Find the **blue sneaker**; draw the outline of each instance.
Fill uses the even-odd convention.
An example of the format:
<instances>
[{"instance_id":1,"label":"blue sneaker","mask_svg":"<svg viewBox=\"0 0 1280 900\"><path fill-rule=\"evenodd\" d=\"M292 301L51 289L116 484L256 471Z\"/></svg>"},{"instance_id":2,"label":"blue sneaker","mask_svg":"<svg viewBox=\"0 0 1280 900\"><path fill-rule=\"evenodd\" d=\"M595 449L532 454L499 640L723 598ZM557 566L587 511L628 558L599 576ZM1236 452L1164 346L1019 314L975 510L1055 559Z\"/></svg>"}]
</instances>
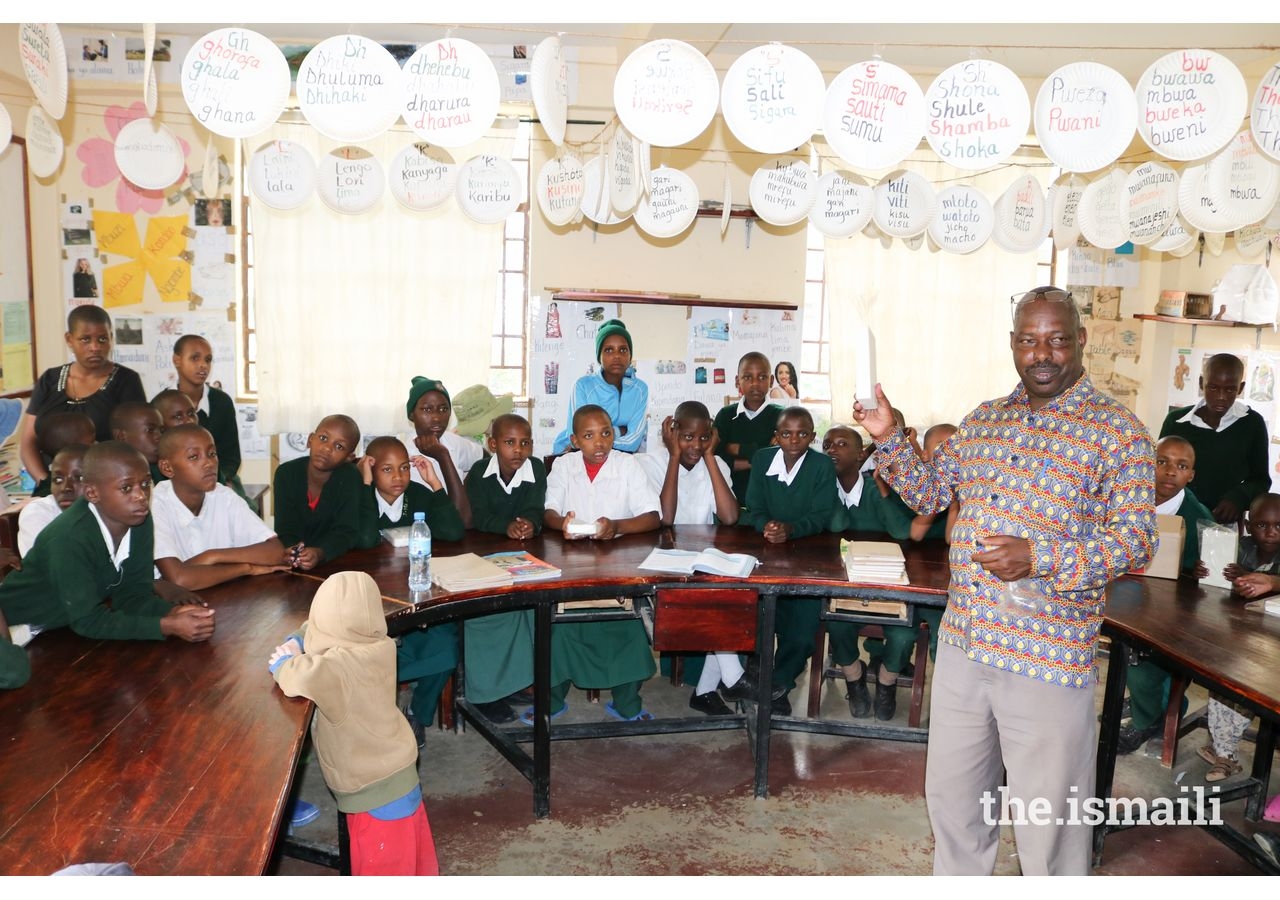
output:
<instances>
[{"instance_id":1,"label":"blue sneaker","mask_svg":"<svg viewBox=\"0 0 1280 900\"><path fill-rule=\"evenodd\" d=\"M320 814L320 809L314 804L300 799L295 801L290 810L290 829L300 828L316 820Z\"/></svg>"}]
</instances>

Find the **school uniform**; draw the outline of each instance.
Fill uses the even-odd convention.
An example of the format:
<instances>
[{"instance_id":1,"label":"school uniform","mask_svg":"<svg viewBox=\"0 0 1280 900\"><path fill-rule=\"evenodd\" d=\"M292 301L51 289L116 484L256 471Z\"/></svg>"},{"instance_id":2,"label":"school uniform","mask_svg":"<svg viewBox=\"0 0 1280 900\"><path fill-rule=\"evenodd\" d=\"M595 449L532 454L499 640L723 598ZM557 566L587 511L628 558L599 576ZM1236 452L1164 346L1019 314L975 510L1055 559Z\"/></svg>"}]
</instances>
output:
<instances>
[{"instance_id":1,"label":"school uniform","mask_svg":"<svg viewBox=\"0 0 1280 900\"><path fill-rule=\"evenodd\" d=\"M642 710L639 694L640 685L657 671L642 623L637 618L628 620L587 623L556 623L552 633L552 712L562 707L571 682L582 688L612 688L614 708L626 719ZM660 501L638 462L631 455L613 450L592 481L588 476L581 452L569 454L557 460L547 479L546 508L563 515L573 511L577 522L592 522L601 517L624 519L660 510Z\"/></svg>"},{"instance_id":2,"label":"school uniform","mask_svg":"<svg viewBox=\"0 0 1280 900\"><path fill-rule=\"evenodd\" d=\"M151 517L128 530L117 549L94 507L81 497L44 529L23 561L23 569L10 573L0 587L0 609L10 625L31 624L45 629L68 626L76 633L89 638L163 640L159 620L174 608L154 593L152 564L153 532ZM110 608L102 601L111 598Z\"/></svg>"},{"instance_id":3,"label":"school uniform","mask_svg":"<svg viewBox=\"0 0 1280 900\"><path fill-rule=\"evenodd\" d=\"M599 405L609 416L615 432L614 451L633 453L640 451L647 435L646 422L648 411L648 388L644 380L624 375L620 389L605 380L601 370L594 373L580 377L575 383L565 415L565 427L553 441L553 453L559 454L571 449L572 422L576 410L587 405ZM625 425L626 435L620 432Z\"/></svg>"},{"instance_id":4,"label":"school uniform","mask_svg":"<svg viewBox=\"0 0 1280 900\"><path fill-rule=\"evenodd\" d=\"M18 520L19 528L17 541L19 555L24 558L31 549L39 533L61 514L62 510L54 496L42 496L32 500L20 511Z\"/></svg>"},{"instance_id":5,"label":"school uniform","mask_svg":"<svg viewBox=\"0 0 1280 900\"><path fill-rule=\"evenodd\" d=\"M365 488L358 470L351 463L342 463L332 471L314 507L309 506L307 478L309 458L302 457L278 465L273 482L276 533L286 548L300 543L319 548L323 553L323 561L332 561L358 545L361 493Z\"/></svg>"},{"instance_id":6,"label":"school uniform","mask_svg":"<svg viewBox=\"0 0 1280 900\"><path fill-rule=\"evenodd\" d=\"M233 402L227 393L217 388L206 385L197 407L197 418L200 425L209 431L214 440L218 456L218 482L235 488L232 481L238 481L237 476L242 460L239 439L239 427Z\"/></svg>"},{"instance_id":7,"label":"school uniform","mask_svg":"<svg viewBox=\"0 0 1280 900\"><path fill-rule=\"evenodd\" d=\"M722 408L714 417L714 425L719 437L717 455L727 463L732 473L731 486L740 505L745 505L747 491L751 470L735 470L734 463L738 459L750 461L758 451L770 446L782 408L765 400L756 411L747 410L740 400ZM729 454L728 444L740 444L738 455Z\"/></svg>"},{"instance_id":8,"label":"school uniform","mask_svg":"<svg viewBox=\"0 0 1280 900\"><path fill-rule=\"evenodd\" d=\"M1195 452L1196 475L1188 485L1205 506L1212 509L1224 499L1234 502L1240 510L1246 510L1256 496L1272 489L1268 457L1269 440L1266 423L1260 414L1239 400L1224 414L1216 429L1211 427L1196 414L1205 404L1202 398L1196 405L1171 410L1165 419L1160 430L1160 438L1171 435L1181 436L1190 442Z\"/></svg>"},{"instance_id":9,"label":"school uniform","mask_svg":"<svg viewBox=\"0 0 1280 900\"><path fill-rule=\"evenodd\" d=\"M533 682L533 642L534 614L532 608L473 618L463 623L465 694L472 703L491 703L523 689ZM499 458L492 456L473 464L465 479L465 487L472 510L473 528L487 533L505 534L508 525L518 516L533 523L535 535L541 531L547 490L547 476L544 464L536 458L527 458L508 483L501 482Z\"/></svg>"},{"instance_id":10,"label":"school uniform","mask_svg":"<svg viewBox=\"0 0 1280 900\"><path fill-rule=\"evenodd\" d=\"M834 464L828 456L811 448L798 460L790 472L786 472L781 449L777 447L768 447L756 452L752 459L745 508L740 521L762 532L767 522L773 520L788 523L792 528L792 538L799 538L824 531L829 527L836 504L836 478ZM772 685L776 689L791 690L812 652L814 635L819 621L822 599L815 597L788 597L778 603L775 624L776 650Z\"/></svg>"},{"instance_id":11,"label":"school uniform","mask_svg":"<svg viewBox=\"0 0 1280 900\"><path fill-rule=\"evenodd\" d=\"M176 494L171 480L156 485L152 492L151 511L154 528L154 555L156 559L174 558L184 562L208 550L247 547L269 540L276 535L262 520L255 515L235 492L221 483L205 494L199 512L194 515Z\"/></svg>"},{"instance_id":12,"label":"school uniform","mask_svg":"<svg viewBox=\"0 0 1280 900\"><path fill-rule=\"evenodd\" d=\"M460 479L464 478L474 464L485 456L484 450L478 442L446 430L439 438L440 442L448 451ZM414 444L416 434L403 435L398 436L410 457L425 455ZM440 463L431 457L426 457L435 471L436 476L447 494L448 488ZM411 472L412 481L426 487L425 480L415 467Z\"/></svg>"}]
</instances>

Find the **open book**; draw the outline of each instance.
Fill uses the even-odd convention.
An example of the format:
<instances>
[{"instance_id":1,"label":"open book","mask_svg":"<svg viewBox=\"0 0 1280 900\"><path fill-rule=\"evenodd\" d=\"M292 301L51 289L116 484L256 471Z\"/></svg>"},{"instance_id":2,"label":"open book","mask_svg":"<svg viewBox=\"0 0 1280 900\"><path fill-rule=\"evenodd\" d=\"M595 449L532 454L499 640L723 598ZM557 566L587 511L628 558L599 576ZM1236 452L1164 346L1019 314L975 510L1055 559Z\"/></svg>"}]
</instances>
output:
<instances>
[{"instance_id":1,"label":"open book","mask_svg":"<svg viewBox=\"0 0 1280 900\"><path fill-rule=\"evenodd\" d=\"M643 570L691 575L696 572L732 577L744 577L750 574L759 563L755 557L747 554L727 554L712 547L701 551L667 550L655 548L638 567Z\"/></svg>"},{"instance_id":2,"label":"open book","mask_svg":"<svg viewBox=\"0 0 1280 900\"><path fill-rule=\"evenodd\" d=\"M520 583L561 577L562 570L525 551L506 551L486 555L484 558L507 571L513 578L515 583Z\"/></svg>"}]
</instances>

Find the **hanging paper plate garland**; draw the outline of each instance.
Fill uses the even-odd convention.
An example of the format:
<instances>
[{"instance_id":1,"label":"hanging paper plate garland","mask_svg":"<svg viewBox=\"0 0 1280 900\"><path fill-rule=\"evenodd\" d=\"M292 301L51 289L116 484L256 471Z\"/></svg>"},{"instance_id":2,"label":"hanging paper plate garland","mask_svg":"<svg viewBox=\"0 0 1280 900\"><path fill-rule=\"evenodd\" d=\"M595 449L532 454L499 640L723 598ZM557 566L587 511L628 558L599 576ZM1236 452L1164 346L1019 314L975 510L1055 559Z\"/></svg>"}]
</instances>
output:
<instances>
[{"instance_id":1,"label":"hanging paper plate garland","mask_svg":"<svg viewBox=\"0 0 1280 900\"><path fill-rule=\"evenodd\" d=\"M114 146L114 159L123 177L136 186L148 190L161 190L171 186L181 179L185 166L185 158L181 144L168 128L155 120L143 117L127 122L117 134Z\"/></svg>"},{"instance_id":2,"label":"hanging paper plate garland","mask_svg":"<svg viewBox=\"0 0 1280 900\"><path fill-rule=\"evenodd\" d=\"M358 35L340 35L322 41L309 51L299 67L296 88L299 106L307 121L320 133L334 140L353 142L368 140L381 134L398 120L404 101L403 76L395 59L381 44Z\"/></svg>"},{"instance_id":3,"label":"hanging paper plate garland","mask_svg":"<svg viewBox=\"0 0 1280 900\"><path fill-rule=\"evenodd\" d=\"M369 151L357 146L341 146L333 149L322 158L318 166L317 177L317 191L325 205L336 212L346 214L358 214L368 211L376 205L384 193L386 182L382 167L378 161Z\"/></svg>"},{"instance_id":4,"label":"hanging paper plate garland","mask_svg":"<svg viewBox=\"0 0 1280 900\"><path fill-rule=\"evenodd\" d=\"M1149 247L1152 251L1171 253L1182 255L1178 252L1184 247L1193 246L1199 240L1199 231L1189 227L1185 219L1179 214L1160 238Z\"/></svg>"},{"instance_id":5,"label":"hanging paper plate garland","mask_svg":"<svg viewBox=\"0 0 1280 900\"><path fill-rule=\"evenodd\" d=\"M1132 140L1136 125L1137 105L1134 93L1127 80L1113 69L1094 62L1076 62L1059 68L1046 78L1037 94L1034 117L1036 135L1045 154L1058 166L1070 172L1089 172L1109 166L1126 150Z\"/></svg>"},{"instance_id":6,"label":"hanging paper plate garland","mask_svg":"<svg viewBox=\"0 0 1280 900\"><path fill-rule=\"evenodd\" d=\"M904 238L914 237L924 232L935 215L936 207L936 194L929 181L915 172L899 170L882 179L874 189L873 220L882 236Z\"/></svg>"},{"instance_id":7,"label":"hanging paper plate garland","mask_svg":"<svg viewBox=\"0 0 1280 900\"><path fill-rule=\"evenodd\" d=\"M1271 160L1280 163L1280 63L1276 63L1261 79L1254 95L1250 113L1250 125L1254 140L1259 150Z\"/></svg>"},{"instance_id":8,"label":"hanging paper plate garland","mask_svg":"<svg viewBox=\"0 0 1280 900\"><path fill-rule=\"evenodd\" d=\"M778 226L789 226L804 219L813 203L816 189L814 174L806 161L794 159L779 158L770 161L755 172L749 185L749 198L756 216L767 223Z\"/></svg>"},{"instance_id":9,"label":"hanging paper plate garland","mask_svg":"<svg viewBox=\"0 0 1280 900\"><path fill-rule=\"evenodd\" d=\"M626 221L631 215L620 215L613 209L610 199L608 172L609 167L607 155L602 152L584 164L583 198L581 204L581 210L585 218L599 225L615 225Z\"/></svg>"},{"instance_id":10,"label":"hanging paper plate garland","mask_svg":"<svg viewBox=\"0 0 1280 900\"><path fill-rule=\"evenodd\" d=\"M1128 213L1125 190L1128 175L1124 170L1116 168L1091 183L1085 190L1080 203L1079 216L1081 231L1086 240L1094 246L1103 249L1115 249L1129 240Z\"/></svg>"},{"instance_id":11,"label":"hanging paper plate garland","mask_svg":"<svg viewBox=\"0 0 1280 900\"><path fill-rule=\"evenodd\" d=\"M936 77L925 95L927 117L926 138L938 157L956 167L968 170L984 169L1003 162L1012 156L1026 137L1030 116L1030 104L1025 87L1016 74L1006 67L990 60L974 59L953 65Z\"/></svg>"},{"instance_id":12,"label":"hanging paper plate garland","mask_svg":"<svg viewBox=\"0 0 1280 900\"><path fill-rule=\"evenodd\" d=\"M638 205L634 214L636 225L647 234L657 238L673 238L685 231L694 222L699 204L699 195L695 184L689 176L679 170L663 167L651 172L651 189Z\"/></svg>"},{"instance_id":13,"label":"hanging paper plate garland","mask_svg":"<svg viewBox=\"0 0 1280 900\"><path fill-rule=\"evenodd\" d=\"M1224 202L1224 215L1237 227L1261 221L1275 205L1280 196L1280 166L1261 153L1249 130L1242 130L1217 154L1207 164L1205 179L1209 189Z\"/></svg>"},{"instance_id":14,"label":"hanging paper plate garland","mask_svg":"<svg viewBox=\"0 0 1280 900\"><path fill-rule=\"evenodd\" d=\"M1224 233L1236 227L1229 216L1225 191L1215 190L1213 182L1207 178L1208 164L1197 164L1183 168L1179 183L1179 212L1189 225L1205 233Z\"/></svg>"},{"instance_id":15,"label":"hanging paper plate garland","mask_svg":"<svg viewBox=\"0 0 1280 900\"><path fill-rule=\"evenodd\" d=\"M530 67L530 89L536 113L544 131L555 146L563 146L567 125L568 99L568 66L562 43L558 37L552 36L540 42L534 52Z\"/></svg>"},{"instance_id":16,"label":"hanging paper plate garland","mask_svg":"<svg viewBox=\"0 0 1280 900\"><path fill-rule=\"evenodd\" d=\"M824 174L816 184L814 201L809 211L809 218L814 227L827 238L847 238L866 228L872 217L874 197L872 189L864 179L850 172L838 170Z\"/></svg>"},{"instance_id":17,"label":"hanging paper plate garland","mask_svg":"<svg viewBox=\"0 0 1280 900\"><path fill-rule=\"evenodd\" d=\"M426 141L446 147L462 147L479 139L493 123L501 101L499 79L492 60L479 46L462 39L446 38L422 45L405 63L403 70L403 119L413 131Z\"/></svg>"},{"instance_id":18,"label":"hanging paper plate garland","mask_svg":"<svg viewBox=\"0 0 1280 900\"><path fill-rule=\"evenodd\" d=\"M1194 49L1171 52L1154 62L1138 81L1135 91L1138 107L1138 130L1147 145L1168 159L1186 161L1203 159L1222 149L1238 131L1248 106L1247 88L1244 79L1234 64L1224 56L1213 51Z\"/></svg>"},{"instance_id":19,"label":"hanging paper plate garland","mask_svg":"<svg viewBox=\"0 0 1280 900\"><path fill-rule=\"evenodd\" d=\"M1214 257L1220 256L1225 248L1226 238L1226 234L1222 232L1205 232L1203 235L1205 249Z\"/></svg>"},{"instance_id":20,"label":"hanging paper plate garland","mask_svg":"<svg viewBox=\"0 0 1280 900\"><path fill-rule=\"evenodd\" d=\"M940 249L959 254L971 253L985 244L991 236L995 225L993 207L981 191L967 184L947 187L938 193L936 214L929 226L928 233L931 239Z\"/></svg>"},{"instance_id":21,"label":"hanging paper plate garland","mask_svg":"<svg viewBox=\"0 0 1280 900\"><path fill-rule=\"evenodd\" d=\"M730 67L721 86L721 111L725 122L736 138L749 148L761 153L773 154L791 151L808 141L821 123L825 83L820 69L804 51L781 44L770 44L751 49L739 57Z\"/></svg>"},{"instance_id":22,"label":"hanging paper plate garland","mask_svg":"<svg viewBox=\"0 0 1280 900\"><path fill-rule=\"evenodd\" d=\"M459 206L468 217L482 224L494 224L502 222L519 206L521 195L521 183L518 173L509 161L493 155L480 155L469 160L459 168L456 195Z\"/></svg>"},{"instance_id":23,"label":"hanging paper plate garland","mask_svg":"<svg viewBox=\"0 0 1280 900\"><path fill-rule=\"evenodd\" d=\"M642 189L636 157L637 146L633 137L623 128L618 128L609 143L610 202L614 209L624 214L628 214L634 210L641 196Z\"/></svg>"},{"instance_id":24,"label":"hanging paper plate garland","mask_svg":"<svg viewBox=\"0 0 1280 900\"><path fill-rule=\"evenodd\" d=\"M232 138L247 138L258 134L275 123L289 99L291 77L287 61L276 43L256 32L243 28L223 28L211 32L196 40L184 59L181 74L181 85L184 99L193 116L213 133Z\"/></svg>"},{"instance_id":25,"label":"hanging paper plate garland","mask_svg":"<svg viewBox=\"0 0 1280 900\"><path fill-rule=\"evenodd\" d=\"M1235 234L1235 243L1238 253L1247 258L1254 258L1261 254L1269 242L1270 235L1262 225L1259 223L1236 229Z\"/></svg>"},{"instance_id":26,"label":"hanging paper plate garland","mask_svg":"<svg viewBox=\"0 0 1280 900\"><path fill-rule=\"evenodd\" d=\"M32 174L39 178L46 178L54 174L60 166L64 153L64 142L57 122L40 105L32 105L28 111L25 136L27 143L28 164Z\"/></svg>"},{"instance_id":27,"label":"hanging paper plate garland","mask_svg":"<svg viewBox=\"0 0 1280 900\"><path fill-rule=\"evenodd\" d=\"M1038 250L1046 238L1051 224L1048 207L1043 189L1035 178L1028 175L1015 180L994 204L995 225L992 232L992 238L998 246L1011 253L1028 253Z\"/></svg>"},{"instance_id":28,"label":"hanging paper plate garland","mask_svg":"<svg viewBox=\"0 0 1280 900\"><path fill-rule=\"evenodd\" d=\"M388 173L388 183L392 194L400 205L413 210L424 211L440 207L455 195L458 167L453 157L443 148L425 143L413 143L403 148L392 161Z\"/></svg>"},{"instance_id":29,"label":"hanging paper plate garland","mask_svg":"<svg viewBox=\"0 0 1280 900\"><path fill-rule=\"evenodd\" d=\"M555 226L567 226L580 211L584 195L585 183L584 167L574 156L549 159L540 169L537 180L536 191L540 210L549 223Z\"/></svg>"},{"instance_id":30,"label":"hanging paper plate garland","mask_svg":"<svg viewBox=\"0 0 1280 900\"><path fill-rule=\"evenodd\" d=\"M924 134L926 119L924 96L913 76L896 66L877 59L853 64L836 76L826 92L822 124L825 140L847 164L860 168L881 169L896 165L917 148Z\"/></svg>"},{"instance_id":31,"label":"hanging paper plate garland","mask_svg":"<svg viewBox=\"0 0 1280 900\"><path fill-rule=\"evenodd\" d=\"M1078 220L1079 202L1088 183L1073 175L1062 176L1052 187L1049 208L1052 219L1051 224L1055 247L1060 250L1074 246L1080 235Z\"/></svg>"},{"instance_id":32,"label":"hanging paper plate garland","mask_svg":"<svg viewBox=\"0 0 1280 900\"><path fill-rule=\"evenodd\" d=\"M1124 193L1126 203L1129 238L1133 243L1143 246L1154 244L1176 219L1178 208L1178 174L1168 166L1153 161L1139 165L1129 173L1126 181Z\"/></svg>"},{"instance_id":33,"label":"hanging paper plate garland","mask_svg":"<svg viewBox=\"0 0 1280 900\"><path fill-rule=\"evenodd\" d=\"M675 40L657 40L645 44L633 51L618 69L614 83L614 107L623 124L633 135L655 146L672 147L687 143L703 132L710 123L718 108L719 84L714 67L701 52L688 44Z\"/></svg>"},{"instance_id":34,"label":"hanging paper plate garland","mask_svg":"<svg viewBox=\"0 0 1280 900\"><path fill-rule=\"evenodd\" d=\"M45 24L23 23L18 28L18 48L25 76L39 104L55 120L61 120L65 114L68 92L67 60L64 43L57 24Z\"/></svg>"},{"instance_id":35,"label":"hanging paper plate garland","mask_svg":"<svg viewBox=\"0 0 1280 900\"><path fill-rule=\"evenodd\" d=\"M304 147L293 141L274 141L262 145L254 152L249 165L249 178L254 197L271 209L288 210L299 207L307 201L315 190L316 178L316 164Z\"/></svg>"}]
</instances>

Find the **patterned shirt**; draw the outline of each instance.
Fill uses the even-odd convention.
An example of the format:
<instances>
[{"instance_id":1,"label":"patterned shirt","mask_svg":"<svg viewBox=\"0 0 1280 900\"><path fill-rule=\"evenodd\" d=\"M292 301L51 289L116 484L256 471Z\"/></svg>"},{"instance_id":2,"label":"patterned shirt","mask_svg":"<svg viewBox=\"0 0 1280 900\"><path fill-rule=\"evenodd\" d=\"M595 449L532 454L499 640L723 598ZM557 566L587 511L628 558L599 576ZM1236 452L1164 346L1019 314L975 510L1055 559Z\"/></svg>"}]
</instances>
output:
<instances>
[{"instance_id":1,"label":"patterned shirt","mask_svg":"<svg viewBox=\"0 0 1280 900\"><path fill-rule=\"evenodd\" d=\"M1038 410L1032 410L1022 384L1007 397L983 403L963 420L956 434L937 450L930 464L922 463L899 429L881 444L880 472L908 504L923 514L947 508L954 496L962 502L950 549L951 578L947 608L941 623L940 640L964 649L971 660L1064 687L1089 687L1096 682L1094 654L1107 584L1121 574L1146 565L1154 552L1157 530L1154 508L1154 449L1147 429L1120 403L1098 392L1084 375L1073 386ZM1015 535L1029 540L1033 549L1031 580L1046 602L1043 611L1024 618L996 612L1005 583L972 560L982 537L996 534Z\"/></svg>"}]
</instances>

